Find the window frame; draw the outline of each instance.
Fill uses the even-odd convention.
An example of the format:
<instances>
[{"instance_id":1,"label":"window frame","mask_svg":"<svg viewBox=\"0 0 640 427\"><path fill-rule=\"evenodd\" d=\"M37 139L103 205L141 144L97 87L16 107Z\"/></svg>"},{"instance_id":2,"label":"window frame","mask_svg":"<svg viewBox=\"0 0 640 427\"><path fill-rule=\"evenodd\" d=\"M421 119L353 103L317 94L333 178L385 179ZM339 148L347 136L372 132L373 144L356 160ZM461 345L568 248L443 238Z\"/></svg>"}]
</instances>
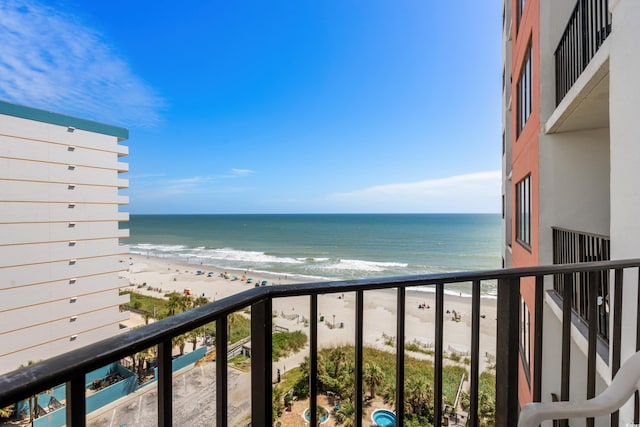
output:
<instances>
[{"instance_id":1,"label":"window frame","mask_svg":"<svg viewBox=\"0 0 640 427\"><path fill-rule=\"evenodd\" d=\"M524 129L532 112L532 44L530 39L526 52L516 87L517 97L517 108L516 112L517 118L517 136L519 137Z\"/></svg>"},{"instance_id":2,"label":"window frame","mask_svg":"<svg viewBox=\"0 0 640 427\"><path fill-rule=\"evenodd\" d=\"M516 0L517 17L518 31L519 31L521 25L522 17L524 10L526 6L526 0Z\"/></svg>"},{"instance_id":3,"label":"window frame","mask_svg":"<svg viewBox=\"0 0 640 427\"><path fill-rule=\"evenodd\" d=\"M525 374L528 382L530 379L531 353L531 313L523 297L521 295L520 299L519 322L520 327L519 334L519 350Z\"/></svg>"},{"instance_id":4,"label":"window frame","mask_svg":"<svg viewBox=\"0 0 640 427\"><path fill-rule=\"evenodd\" d=\"M528 250L531 251L531 215L532 211L531 188L531 174L528 174L517 183L515 188L516 200L516 241Z\"/></svg>"}]
</instances>

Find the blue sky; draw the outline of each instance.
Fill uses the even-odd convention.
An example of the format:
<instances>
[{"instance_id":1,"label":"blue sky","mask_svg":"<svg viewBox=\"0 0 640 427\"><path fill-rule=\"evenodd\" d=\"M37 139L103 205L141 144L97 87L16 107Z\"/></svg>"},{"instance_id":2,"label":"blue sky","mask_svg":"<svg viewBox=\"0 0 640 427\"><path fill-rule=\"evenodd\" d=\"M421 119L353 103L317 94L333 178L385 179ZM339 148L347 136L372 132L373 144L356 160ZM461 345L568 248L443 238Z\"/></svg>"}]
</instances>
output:
<instances>
[{"instance_id":1,"label":"blue sky","mask_svg":"<svg viewBox=\"0 0 640 427\"><path fill-rule=\"evenodd\" d=\"M129 178L130 213L469 212L500 212L501 128L501 4L500 0L445 2L425 0L386 0L164 1L65 1L3 0L0 5L0 99L126 127L129 131Z\"/></svg>"}]
</instances>

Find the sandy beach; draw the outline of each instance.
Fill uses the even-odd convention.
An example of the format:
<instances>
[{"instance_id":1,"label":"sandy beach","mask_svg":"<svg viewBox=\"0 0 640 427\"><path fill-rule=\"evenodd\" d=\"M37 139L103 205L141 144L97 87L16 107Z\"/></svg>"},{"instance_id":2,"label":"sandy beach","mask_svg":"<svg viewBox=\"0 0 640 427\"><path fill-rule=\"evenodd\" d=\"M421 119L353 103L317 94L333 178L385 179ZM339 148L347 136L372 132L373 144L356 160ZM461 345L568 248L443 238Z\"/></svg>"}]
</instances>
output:
<instances>
[{"instance_id":1,"label":"sandy beach","mask_svg":"<svg viewBox=\"0 0 640 427\"><path fill-rule=\"evenodd\" d=\"M246 271L227 271L229 279L219 276L226 271L206 266L195 265L173 259L136 255L132 255L122 259L129 269L122 274L133 285L128 289L158 297L163 294L136 286L146 283L150 287L161 288L164 293L173 291L182 292L188 288L193 296L204 296L212 302L249 289L266 279L267 285L301 283L296 278ZM344 344L353 344L355 339L355 293L321 295L318 299L318 313L324 320L318 327L318 342L320 347L332 347ZM396 335L396 294L394 290L367 291L364 296L364 345L394 351L385 341ZM406 342L415 342L427 347L432 347L434 342L435 297L433 293L414 290L406 290L406 313L405 334ZM444 304L445 313L444 330L444 349L448 352L455 352L463 357L468 353L471 343L471 298L446 294ZM277 316L273 319L276 325L293 330L299 329L309 331L303 320L309 318L309 297L293 297L274 300L273 309ZM485 355L495 355L496 317L496 300L492 298L482 298L481 303L480 348L482 371L487 361ZM308 352L304 351L275 363L274 371L278 368L284 373L289 368L297 365ZM454 310L461 317L458 322L452 320ZM241 280L243 275L254 280L249 284ZM128 326L134 326L140 322L132 318ZM415 353L415 357L429 357L422 353ZM196 274L196 270L202 270L205 274ZM214 272L209 278L207 272ZM230 280L235 275L238 280Z\"/></svg>"}]
</instances>

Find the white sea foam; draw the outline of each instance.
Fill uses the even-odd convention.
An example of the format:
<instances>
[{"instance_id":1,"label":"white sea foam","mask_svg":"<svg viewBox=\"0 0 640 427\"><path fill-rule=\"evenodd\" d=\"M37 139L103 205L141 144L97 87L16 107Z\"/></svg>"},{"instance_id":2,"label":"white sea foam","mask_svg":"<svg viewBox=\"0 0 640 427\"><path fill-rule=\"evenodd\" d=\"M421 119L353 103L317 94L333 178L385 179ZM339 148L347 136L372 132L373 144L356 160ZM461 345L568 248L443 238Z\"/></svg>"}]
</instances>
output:
<instances>
[{"instance_id":1,"label":"white sea foam","mask_svg":"<svg viewBox=\"0 0 640 427\"><path fill-rule=\"evenodd\" d=\"M251 263L277 263L296 264L304 262L296 258L290 257L281 257L272 255L257 251L246 251L229 248L224 248L220 249L211 249L206 251L202 256L217 260L236 261L241 261Z\"/></svg>"},{"instance_id":2,"label":"white sea foam","mask_svg":"<svg viewBox=\"0 0 640 427\"><path fill-rule=\"evenodd\" d=\"M334 281L338 279L334 278L315 275L304 274L289 272L280 272L276 273L272 271L268 270L251 269L251 273L260 274L265 274L273 276L276 276L281 279L282 278L297 280L302 283L305 282L317 282ZM274 280L277 285L277 280L274 279Z\"/></svg>"},{"instance_id":3,"label":"white sea foam","mask_svg":"<svg viewBox=\"0 0 640 427\"><path fill-rule=\"evenodd\" d=\"M395 268L405 268L409 265L405 263L389 262L381 262L360 260L348 259L341 259L329 265L319 266L319 268L330 270L347 270L356 271L379 272Z\"/></svg>"},{"instance_id":4,"label":"white sea foam","mask_svg":"<svg viewBox=\"0 0 640 427\"><path fill-rule=\"evenodd\" d=\"M281 257L264 253L259 251L248 251L229 248L224 248L214 249L203 247L190 248L183 245L164 245L144 244L130 245L131 252L138 254L165 256L167 255L189 260L193 263L192 257L199 262L207 261L212 262L226 261L233 262L239 262L251 264L300 264L306 261L292 257Z\"/></svg>"},{"instance_id":5,"label":"white sea foam","mask_svg":"<svg viewBox=\"0 0 640 427\"><path fill-rule=\"evenodd\" d=\"M140 244L130 245L130 252L137 254L151 254L159 252L162 253L178 253L188 249L188 247L184 245L158 245L152 244L142 243Z\"/></svg>"}]
</instances>

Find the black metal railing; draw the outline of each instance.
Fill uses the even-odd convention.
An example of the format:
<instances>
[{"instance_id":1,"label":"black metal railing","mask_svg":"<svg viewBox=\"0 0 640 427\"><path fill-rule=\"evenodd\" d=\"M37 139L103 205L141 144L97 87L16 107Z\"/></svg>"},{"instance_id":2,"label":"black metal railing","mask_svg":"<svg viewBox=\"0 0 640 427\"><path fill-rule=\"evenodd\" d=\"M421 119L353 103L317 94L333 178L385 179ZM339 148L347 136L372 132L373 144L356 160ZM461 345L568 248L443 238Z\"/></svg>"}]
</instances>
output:
<instances>
[{"instance_id":1,"label":"black metal railing","mask_svg":"<svg viewBox=\"0 0 640 427\"><path fill-rule=\"evenodd\" d=\"M556 92L556 107L561 102L610 33L611 29L612 19L608 9L608 0L578 0L565 29L555 52Z\"/></svg>"},{"instance_id":2,"label":"black metal railing","mask_svg":"<svg viewBox=\"0 0 640 427\"><path fill-rule=\"evenodd\" d=\"M609 342L609 275L604 272L594 276L590 274L575 272L571 280L570 290L571 296L571 307L583 321L588 322L592 301L596 306L596 321L598 334L605 342ZM606 261L610 260L610 239L606 236L554 227L553 232L553 264L567 264L587 262ZM564 294L565 276L555 276L554 281L554 288L560 297ZM595 300L589 297L591 280L595 280L596 296Z\"/></svg>"},{"instance_id":3,"label":"black metal railing","mask_svg":"<svg viewBox=\"0 0 640 427\"><path fill-rule=\"evenodd\" d=\"M622 276L626 269L638 270L640 259L630 260L520 268L478 272L464 272L395 278L288 285L256 288L165 319L129 332L0 376L0 408L62 383L66 383L66 425L75 427L86 425L85 375L93 370L152 346L158 346L157 424L161 426L180 425L173 415L172 338L211 322L216 321L216 355L227 355L227 317L236 311L250 308L251 326L251 426L271 426L272 414L272 305L275 298L308 296L311 320L318 317L318 295L355 292L355 397L355 414L361 414L363 407L363 302L366 291L385 289L397 289L397 337L405 337L405 291L414 286L432 286L435 291L435 324L433 402L434 425L439 426L443 423L443 373L444 290L449 284L470 283L472 290L470 369L470 405L468 425L479 426L479 389L480 290L482 282L497 281L498 301L496 339L496 406L495 419L497 427L517 425L518 409L519 317L520 286L523 279L534 277L535 295L534 327L537 332L543 329L544 279L563 275L569 284L576 273L595 275L615 273L615 299L612 303L613 322L611 367L614 375L619 367L622 315ZM227 357L216 357L215 426L222 427L228 426L228 390ZM562 347L562 374L559 385L561 400L568 400L570 383L571 306L563 305ZM318 409L316 400L318 371L317 367L318 343L317 321L310 321L310 419L315 419ZM541 400L543 333L534 333L532 385L534 401ZM590 323L586 398L594 395L596 375L595 323ZM396 339L396 402L404 402L404 339ZM362 426L362 417L355 416L354 426ZM403 417L399 415L396 426L404 427ZM617 425L617 415L613 413L611 425ZM589 289L590 296L595 299L595 286ZM545 341L545 345L557 346L559 344ZM404 405L400 403L398 412L402 413Z\"/></svg>"}]
</instances>

